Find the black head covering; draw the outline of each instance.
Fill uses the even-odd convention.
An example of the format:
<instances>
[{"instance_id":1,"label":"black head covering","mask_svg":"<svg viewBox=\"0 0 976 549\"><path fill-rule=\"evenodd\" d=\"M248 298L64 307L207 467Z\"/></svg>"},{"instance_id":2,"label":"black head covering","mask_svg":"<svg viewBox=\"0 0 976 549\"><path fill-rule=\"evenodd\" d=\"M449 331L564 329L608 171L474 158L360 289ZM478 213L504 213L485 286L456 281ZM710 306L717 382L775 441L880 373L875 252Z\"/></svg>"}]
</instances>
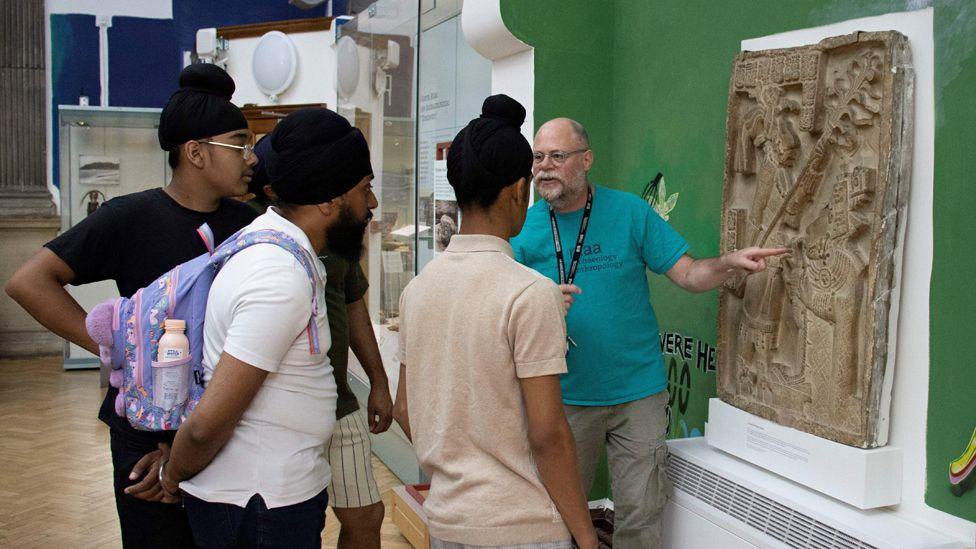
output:
<instances>
[{"instance_id":1,"label":"black head covering","mask_svg":"<svg viewBox=\"0 0 976 549\"><path fill-rule=\"evenodd\" d=\"M181 71L179 81L180 89L173 93L160 115L158 135L162 150L171 151L186 142L247 128L247 122L241 110L229 101L235 90L234 80L224 70L214 64L191 64Z\"/></svg>"},{"instance_id":2,"label":"black head covering","mask_svg":"<svg viewBox=\"0 0 976 549\"><path fill-rule=\"evenodd\" d=\"M257 164L254 166L251 180L248 186L248 192L254 194L256 199L265 204L268 200L264 192L264 186L271 184L266 169L266 159L271 149L271 143L270 134L264 134L257 142L254 146L253 152L257 159Z\"/></svg>"},{"instance_id":3,"label":"black head covering","mask_svg":"<svg viewBox=\"0 0 976 549\"><path fill-rule=\"evenodd\" d=\"M532 158L531 147L519 129L525 120L526 110L519 102L504 94L487 97L483 104L481 117L471 121L453 140L447 159L447 178L457 193L476 196L482 193L472 192L477 188L494 191L493 198L502 189L531 174ZM460 195L458 200L465 201Z\"/></svg>"},{"instance_id":4,"label":"black head covering","mask_svg":"<svg viewBox=\"0 0 976 549\"><path fill-rule=\"evenodd\" d=\"M367 142L359 130L351 126L347 120L333 111L323 108L306 108L293 112L278 123L270 138L270 149L261 160L271 181L272 188L282 202L298 205L320 204L342 195L351 189L365 177L373 173Z\"/></svg>"}]
</instances>

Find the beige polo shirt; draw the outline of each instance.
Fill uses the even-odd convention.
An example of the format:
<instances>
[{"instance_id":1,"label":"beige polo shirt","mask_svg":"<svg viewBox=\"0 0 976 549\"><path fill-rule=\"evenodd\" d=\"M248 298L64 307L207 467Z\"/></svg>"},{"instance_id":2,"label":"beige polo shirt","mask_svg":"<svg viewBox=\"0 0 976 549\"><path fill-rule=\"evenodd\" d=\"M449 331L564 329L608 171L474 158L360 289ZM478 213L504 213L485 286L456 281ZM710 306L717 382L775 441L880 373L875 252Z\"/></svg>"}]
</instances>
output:
<instances>
[{"instance_id":1,"label":"beige polo shirt","mask_svg":"<svg viewBox=\"0 0 976 549\"><path fill-rule=\"evenodd\" d=\"M567 540L571 537L540 479L529 447L526 415L518 378L565 374L566 333L561 294L552 281L514 261L512 248L506 241L487 235L454 235L446 251L432 261L403 291L400 304L400 358L406 369L408 411L414 447L422 467L431 480L431 489L424 506L432 536L445 541L477 545L500 545Z\"/></svg>"}]
</instances>

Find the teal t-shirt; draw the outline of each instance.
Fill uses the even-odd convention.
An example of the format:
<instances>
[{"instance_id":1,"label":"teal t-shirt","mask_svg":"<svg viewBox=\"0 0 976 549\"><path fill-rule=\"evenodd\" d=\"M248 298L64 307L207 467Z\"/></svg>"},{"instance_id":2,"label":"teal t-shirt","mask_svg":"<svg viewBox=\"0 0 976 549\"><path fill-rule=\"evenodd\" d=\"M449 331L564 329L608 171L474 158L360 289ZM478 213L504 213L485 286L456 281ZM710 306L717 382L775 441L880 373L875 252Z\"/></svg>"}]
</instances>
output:
<instances>
[{"instance_id":1,"label":"teal t-shirt","mask_svg":"<svg viewBox=\"0 0 976 549\"><path fill-rule=\"evenodd\" d=\"M563 400L567 405L602 406L625 403L658 393L666 388L667 382L660 346L658 324L651 304L645 268L662 275L688 250L688 243L645 202L632 194L596 186L591 217L574 283L582 289L566 317L568 334L578 346L570 345L567 357L568 371L561 379ZM516 260L559 283L548 204L540 199L529 209L523 230L511 241ZM583 214L582 209L556 216L567 270L570 265Z\"/></svg>"}]
</instances>

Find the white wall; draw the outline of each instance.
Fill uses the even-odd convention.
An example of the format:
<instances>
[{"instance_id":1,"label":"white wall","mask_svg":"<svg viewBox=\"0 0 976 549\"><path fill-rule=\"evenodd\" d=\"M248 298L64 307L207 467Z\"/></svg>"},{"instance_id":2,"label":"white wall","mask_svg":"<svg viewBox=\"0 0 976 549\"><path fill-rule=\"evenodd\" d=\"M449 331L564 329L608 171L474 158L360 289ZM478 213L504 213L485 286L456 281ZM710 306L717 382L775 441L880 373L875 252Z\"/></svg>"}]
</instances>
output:
<instances>
[{"instance_id":1,"label":"white wall","mask_svg":"<svg viewBox=\"0 0 976 549\"><path fill-rule=\"evenodd\" d=\"M526 120L522 127L522 133L531 144L534 138L534 49L531 48L496 60L492 63L492 94L504 93L520 102L526 109Z\"/></svg>"},{"instance_id":2,"label":"white wall","mask_svg":"<svg viewBox=\"0 0 976 549\"><path fill-rule=\"evenodd\" d=\"M894 514L972 542L976 533L976 524L955 517L929 507L924 501L926 478L926 430L929 360L929 293L932 264L933 226L934 127L935 123L933 9L928 9L853 20L743 41L742 50L757 50L798 46L817 42L823 38L859 31L897 30L909 37L915 73L915 122L913 164L900 288L900 309L897 327L893 334L902 343L896 346L889 443L904 450L902 504L891 509Z\"/></svg>"},{"instance_id":3,"label":"white wall","mask_svg":"<svg viewBox=\"0 0 976 549\"><path fill-rule=\"evenodd\" d=\"M320 31L287 34L297 49L298 66L294 80L288 89L278 97L277 104L326 103L329 108L336 109L336 61L334 45L334 29ZM236 83L237 88L232 100L237 105L253 104L264 105L270 104L269 97L259 90L252 73L252 55L261 37L230 39L227 57L227 71Z\"/></svg>"}]
</instances>

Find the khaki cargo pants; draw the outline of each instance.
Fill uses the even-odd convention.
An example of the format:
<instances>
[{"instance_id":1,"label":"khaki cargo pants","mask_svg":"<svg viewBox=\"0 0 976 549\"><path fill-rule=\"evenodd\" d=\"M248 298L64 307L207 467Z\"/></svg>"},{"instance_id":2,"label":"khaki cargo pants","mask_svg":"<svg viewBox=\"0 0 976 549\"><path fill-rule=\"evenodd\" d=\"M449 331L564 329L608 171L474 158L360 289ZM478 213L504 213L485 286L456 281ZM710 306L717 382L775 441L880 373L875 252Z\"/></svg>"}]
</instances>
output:
<instances>
[{"instance_id":1,"label":"khaki cargo pants","mask_svg":"<svg viewBox=\"0 0 976 549\"><path fill-rule=\"evenodd\" d=\"M614 504L614 549L652 549L661 547L661 521L663 509L671 494L672 488L666 472L667 449L665 439L668 422L666 410L669 396L666 390L639 400L612 406L565 406L565 411L577 445L577 453L584 494L589 493L603 449L607 450Z\"/></svg>"}]
</instances>

